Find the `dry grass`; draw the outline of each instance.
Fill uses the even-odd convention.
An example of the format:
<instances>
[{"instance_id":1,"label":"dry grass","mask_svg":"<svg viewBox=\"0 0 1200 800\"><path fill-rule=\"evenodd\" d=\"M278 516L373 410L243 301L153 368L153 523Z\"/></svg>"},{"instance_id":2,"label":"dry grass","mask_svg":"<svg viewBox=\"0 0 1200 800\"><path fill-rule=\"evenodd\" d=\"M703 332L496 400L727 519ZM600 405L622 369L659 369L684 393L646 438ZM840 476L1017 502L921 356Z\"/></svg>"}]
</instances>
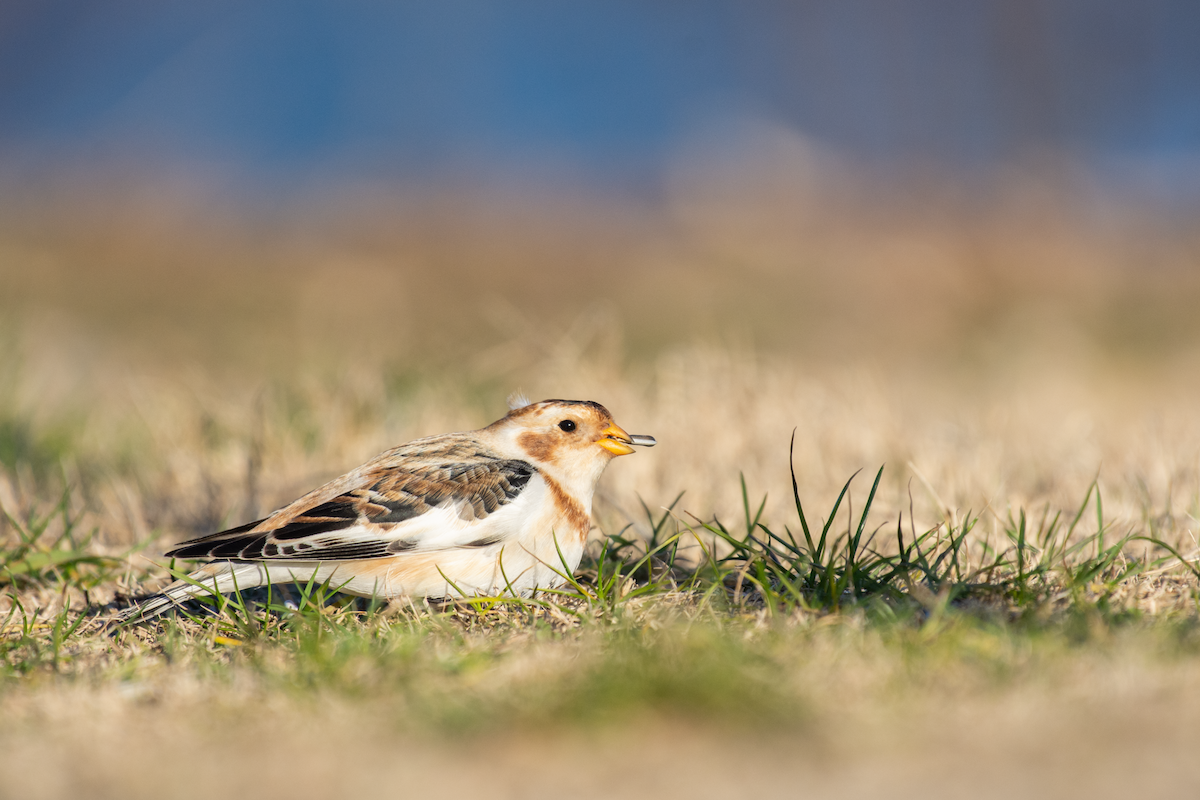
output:
<instances>
[{"instance_id":1,"label":"dry grass","mask_svg":"<svg viewBox=\"0 0 1200 800\"><path fill-rule=\"evenodd\" d=\"M749 790L813 793L887 794L900 797L1009 796L1014 792L1119 796L1132 791L1164 792L1181 789L1198 776L1190 753L1197 719L1195 655L1165 657L1155 636L1127 634L1080 651L1055 642L1007 641L984 634L939 637L948 652L920 655L922 643L886 641L877 633L839 625L790 637L788 677L805 704L798 722L745 725L732 720L627 713L607 727L516 722L442 737L415 730L392 690L380 702L376 686L359 696L325 692L288 693L268 688L253 669L216 678L182 670L152 672L147 680L58 683L54 691L6 691L1 761L7 797L200 797L231 785L275 792L482 792L507 797L569 793L581 797L678 793L711 798ZM572 663L545 660L542 647L522 646L497 669L482 669L473 684L496 682L502 692L525 680L562 679ZM999 666L1012 671L1007 675L989 674ZM1000 641L1008 652L991 652Z\"/></svg>"},{"instance_id":2,"label":"dry grass","mask_svg":"<svg viewBox=\"0 0 1200 800\"><path fill-rule=\"evenodd\" d=\"M222 781L308 793L314 785L572 795L684 791L714 797L747 786L804 786L814 792L981 795L1052 789L1102 795L1194 781L1186 730L1195 730L1196 585L1161 549L1131 539L1105 570L1075 586L1069 566L1092 552L1102 523L1107 545L1133 534L1161 539L1191 558L1200 532L1200 415L1197 241L1126 210L1089 216L1027 184L967 210L953 198L898 204L681 181L662 207L630 210L578 201L514 207L446 198L420 206L393 197L346 199L335 212L296 210L246 223L173 198L76 203L7 215L0 234L0 523L8 557L22 531L46 521L42 543L69 534L55 549L93 560L36 561L0 577L0 616L19 604L46 624L2 652L0 796L195 796L218 788L175 777L197 761L221 766ZM887 465L869 517L881 553L894 554L895 524L939 538L979 518L962 547L976 567L1001 546L1024 510L1031 529L1060 511L1070 520L1096 480L1102 498L1101 524L1093 497L1071 537L1092 547L1054 564L1036 591L964 594L953 606L919 585L877 607L782 608L775 617L750 590L729 603L659 592L601 602L584 616L396 610L360 619L348 609L287 620L261 633L178 620L162 630L66 635L85 603L95 608L165 575L151 560L168 542L252 517L391 445L427 433L478 426L502 413L504 395L586 397L606 403L623 426L655 435L662 446L614 464L601 485L597 540L628 525L650 534L637 499L736 527L744 516L741 476L771 529L797 531L788 470L788 437L796 430L794 472L812 522L828 511L846 478ZM858 520L870 479L860 475L834 524L835 532ZM680 565L703 561L693 537Z\"/></svg>"}]
</instances>

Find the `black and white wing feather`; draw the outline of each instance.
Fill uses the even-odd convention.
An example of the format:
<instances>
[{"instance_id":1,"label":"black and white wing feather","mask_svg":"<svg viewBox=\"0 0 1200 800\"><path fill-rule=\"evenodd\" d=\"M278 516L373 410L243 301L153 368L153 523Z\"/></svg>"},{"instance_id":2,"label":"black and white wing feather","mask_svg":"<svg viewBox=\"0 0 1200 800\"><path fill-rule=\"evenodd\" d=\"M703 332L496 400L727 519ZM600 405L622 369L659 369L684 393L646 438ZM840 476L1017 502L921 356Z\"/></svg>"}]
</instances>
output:
<instances>
[{"instance_id":1,"label":"black and white wing feather","mask_svg":"<svg viewBox=\"0 0 1200 800\"><path fill-rule=\"evenodd\" d=\"M523 494L538 470L526 461L502 458L454 435L417 441L383 454L371 462L258 521L182 543L165 555L174 558L244 561L327 561L380 558L407 552L457 546L481 546L495 537L486 536L487 520Z\"/></svg>"}]
</instances>

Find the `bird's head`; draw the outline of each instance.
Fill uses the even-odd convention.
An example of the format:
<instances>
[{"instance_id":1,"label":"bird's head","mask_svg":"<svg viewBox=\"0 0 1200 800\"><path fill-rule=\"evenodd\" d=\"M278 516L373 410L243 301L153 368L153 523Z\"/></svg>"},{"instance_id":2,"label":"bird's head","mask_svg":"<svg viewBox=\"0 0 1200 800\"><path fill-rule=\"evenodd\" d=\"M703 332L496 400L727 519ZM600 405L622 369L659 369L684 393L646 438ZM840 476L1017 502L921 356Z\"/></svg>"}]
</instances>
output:
<instances>
[{"instance_id":1,"label":"bird's head","mask_svg":"<svg viewBox=\"0 0 1200 800\"><path fill-rule=\"evenodd\" d=\"M580 481L593 485L609 461L616 456L634 453L634 446L653 446L656 442L652 436L629 434L616 424L610 412L596 402L551 399L517 406L506 416L488 428L539 468L548 469L557 477L573 483Z\"/></svg>"}]
</instances>

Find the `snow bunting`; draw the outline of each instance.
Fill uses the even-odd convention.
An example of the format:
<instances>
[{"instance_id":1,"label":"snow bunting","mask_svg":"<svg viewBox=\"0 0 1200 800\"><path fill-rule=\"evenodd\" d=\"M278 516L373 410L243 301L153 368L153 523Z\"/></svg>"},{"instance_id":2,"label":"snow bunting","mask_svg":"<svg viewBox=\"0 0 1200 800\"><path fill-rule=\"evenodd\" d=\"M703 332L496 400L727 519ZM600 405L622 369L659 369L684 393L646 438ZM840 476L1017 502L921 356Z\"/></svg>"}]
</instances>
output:
<instances>
[{"instance_id":1,"label":"snow bunting","mask_svg":"<svg viewBox=\"0 0 1200 800\"><path fill-rule=\"evenodd\" d=\"M634 452L632 445L654 446L654 437L626 433L602 405L589 401L546 400L532 404L519 398L508 415L481 430L432 436L396 447L259 520L185 542L165 554L172 558L212 560L208 564L120 615L120 621L153 617L187 598L271 584L316 580L353 594L384 599L508 594L529 595L535 588L558 586L580 563L589 530L593 489L612 458Z\"/></svg>"}]
</instances>

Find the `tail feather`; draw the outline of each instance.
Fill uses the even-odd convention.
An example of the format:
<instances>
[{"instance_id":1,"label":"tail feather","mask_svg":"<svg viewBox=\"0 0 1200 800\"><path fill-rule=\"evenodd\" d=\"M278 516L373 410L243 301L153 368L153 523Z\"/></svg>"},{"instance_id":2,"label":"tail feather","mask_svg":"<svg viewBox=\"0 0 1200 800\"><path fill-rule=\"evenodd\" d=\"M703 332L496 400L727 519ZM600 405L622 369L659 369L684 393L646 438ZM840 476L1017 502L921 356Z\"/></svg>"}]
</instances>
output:
<instances>
[{"instance_id":1,"label":"tail feather","mask_svg":"<svg viewBox=\"0 0 1200 800\"><path fill-rule=\"evenodd\" d=\"M239 590L265 585L272 581L269 567L261 564L222 561L208 564L169 585L160 592L120 612L114 620L119 624L152 619L193 598L214 594L223 594Z\"/></svg>"}]
</instances>

